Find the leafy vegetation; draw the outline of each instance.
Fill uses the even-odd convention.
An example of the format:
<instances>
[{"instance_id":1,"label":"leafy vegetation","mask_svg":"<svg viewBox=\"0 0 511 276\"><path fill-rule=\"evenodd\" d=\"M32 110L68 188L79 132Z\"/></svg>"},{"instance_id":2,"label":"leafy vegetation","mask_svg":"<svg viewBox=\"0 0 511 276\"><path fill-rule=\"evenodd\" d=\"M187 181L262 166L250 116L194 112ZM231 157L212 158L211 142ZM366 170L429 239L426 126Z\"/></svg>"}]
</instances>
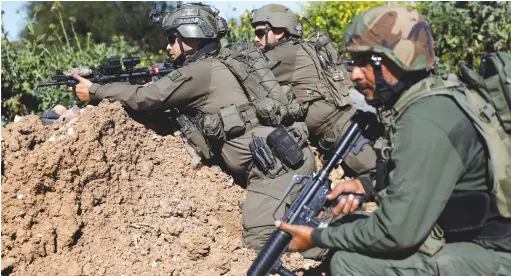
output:
<instances>
[{"instance_id":1,"label":"leafy vegetation","mask_svg":"<svg viewBox=\"0 0 511 276\"><path fill-rule=\"evenodd\" d=\"M417 2L416 8L427 19L435 39L435 50L437 58L437 74L444 74L452 72L457 73L459 69L458 63L467 61L469 55L473 55L475 67L479 66L480 60L480 56L485 52L491 52L506 49L511 49L511 2Z\"/></svg>"},{"instance_id":2,"label":"leafy vegetation","mask_svg":"<svg viewBox=\"0 0 511 276\"><path fill-rule=\"evenodd\" d=\"M63 87L34 90L37 83L46 80L59 69L64 70L82 65L96 66L107 62L108 57L134 55L144 56L140 48L140 43L149 50L150 58L157 62L163 61L165 57L164 49L165 37L160 28L154 26L148 19L148 11L154 7L164 11L172 8L174 4L147 2L118 2L118 6L135 31L134 34L111 2L90 2L79 5L74 2L30 2L27 7L30 11L21 41L17 42L8 41L7 34L2 25L2 68L2 124L13 119L15 115L33 114L50 108L57 103L69 106L76 103L72 95ZM469 55L474 56L474 66L479 66L481 53L511 48L511 2L417 2L413 5L428 21L434 34L437 59L437 74L457 72L459 63L468 59ZM359 13L375 6L383 5L387 2L332 2L306 2L303 14L314 24L329 34L338 47L346 25ZM246 10L239 18L232 18L227 21L232 33L222 41L223 45L245 38L252 39L254 30L250 24L250 11ZM312 30L311 26L302 19L305 35ZM409 1L391 4L412 5ZM144 60L141 66L149 65ZM136 37L143 34L144 38Z\"/></svg>"},{"instance_id":3,"label":"leafy vegetation","mask_svg":"<svg viewBox=\"0 0 511 276\"><path fill-rule=\"evenodd\" d=\"M66 29L66 35L71 37L75 35L82 39L86 39L88 32L93 34L90 38L93 43L104 43L109 44L114 43L113 36L123 36L130 44L138 45L142 44L144 49L151 53L155 54L166 47L165 33L162 28L156 28L154 24L149 20L149 12L154 8L160 11L165 12L172 10L175 6L177 2L132 1L90 1L84 2L62 1L36 1L25 4L25 8L28 12L28 17L33 18L37 24L34 27L34 31L39 34L52 33L54 29L60 27L59 17L56 14L57 10L65 20L70 19L74 21L74 32L70 29ZM22 37L29 36L30 34L27 29L21 34ZM128 21L129 25L124 21L123 17Z\"/></svg>"},{"instance_id":4,"label":"leafy vegetation","mask_svg":"<svg viewBox=\"0 0 511 276\"><path fill-rule=\"evenodd\" d=\"M84 40L75 34L75 22L69 19L65 21L59 11L55 14L59 20L59 27L53 27L49 33L38 33L34 30L37 25L35 21L26 24L26 33L20 42L12 42L7 38L7 34L2 23L1 58L2 64L1 68L2 82L2 124L12 120L15 115L26 115L49 109L57 103L68 106L77 103L71 93L67 93L65 87L49 88L41 88L35 91L37 83L49 80L51 75L55 74L57 70L65 71L70 68L87 65L94 66L107 62L108 57L139 54L139 48L126 41L123 36L113 36L111 44L99 43L93 43L92 34L88 33ZM67 28L72 29L69 36Z\"/></svg>"},{"instance_id":5,"label":"leafy vegetation","mask_svg":"<svg viewBox=\"0 0 511 276\"><path fill-rule=\"evenodd\" d=\"M328 33L337 48L338 44L342 39L345 27L347 26L354 16L373 7L383 5L386 3L382 1L333 1L331 2L307 2L305 15L312 23L322 30ZM304 31L305 34L313 30L311 26L303 21Z\"/></svg>"}]
</instances>

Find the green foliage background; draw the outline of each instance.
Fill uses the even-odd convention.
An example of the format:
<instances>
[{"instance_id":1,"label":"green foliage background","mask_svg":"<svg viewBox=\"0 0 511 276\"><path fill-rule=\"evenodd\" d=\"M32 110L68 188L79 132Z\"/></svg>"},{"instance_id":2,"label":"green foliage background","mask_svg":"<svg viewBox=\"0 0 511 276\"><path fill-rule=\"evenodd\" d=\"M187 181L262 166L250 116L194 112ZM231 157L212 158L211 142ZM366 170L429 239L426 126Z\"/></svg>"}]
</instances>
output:
<instances>
[{"instance_id":1,"label":"green foliage background","mask_svg":"<svg viewBox=\"0 0 511 276\"><path fill-rule=\"evenodd\" d=\"M480 63L480 56L485 52L491 52L506 49L511 49L511 2L502 2L417 2L416 9L427 19L435 39L435 51L437 59L437 74L445 74L451 72L457 73L459 70L459 63L466 61L469 54L473 55L475 69Z\"/></svg>"},{"instance_id":2,"label":"green foliage background","mask_svg":"<svg viewBox=\"0 0 511 276\"><path fill-rule=\"evenodd\" d=\"M148 11L155 6L155 2L117 2L126 18L135 29L136 34L133 34L111 2L87 2L87 6L76 2L32 2L27 5L30 10L25 29L19 42L10 42L2 25L1 57L2 61L2 124L13 119L15 115L31 114L47 110L57 103L69 106L76 103L71 95L65 92L65 87L34 90L36 83L48 79L58 69L65 70L74 67L87 65L93 67L106 62L109 56L143 55L139 47L140 42L150 51L151 59L162 61L165 57L164 51L165 37L160 28L154 26L148 19ZM468 55L474 55L474 66L478 67L482 53L511 48L511 2L416 2L413 6L428 20L434 36L437 60L437 74L456 73L460 62L467 60ZM364 2L333 1L329 2L307 2L301 13L317 26L328 33L336 45L340 42L346 25L359 13L376 6L398 4L412 6L411 2ZM253 38L253 29L250 24L250 11L246 10L239 18L227 19L232 33L222 41L223 45L234 42L242 38ZM168 11L177 3L157 2L156 7ZM306 22L302 21L306 36L312 29ZM144 35L142 41L137 35ZM144 61L142 66L148 64Z\"/></svg>"},{"instance_id":3,"label":"green foliage background","mask_svg":"<svg viewBox=\"0 0 511 276\"><path fill-rule=\"evenodd\" d=\"M33 114L44 110L48 110L56 104L70 106L77 103L71 93L66 92L67 87L41 88L35 91L35 86L40 82L50 80L50 76L56 73L59 69L65 71L70 68L87 65L92 66L107 62L108 57L115 56L139 55L139 48L126 41L123 36L113 36L110 44L93 42L91 33L87 34L84 40L75 34L73 20L64 20L58 11L55 15L59 21L59 27L55 27L51 33L53 39L48 42L49 34L45 33L38 33L34 30L38 23L27 23L25 34L20 42L12 42L7 38L7 34L2 23L1 57L2 65L1 71L2 81L1 95L2 99L2 125L13 120L15 115L22 115ZM66 33L69 28L71 36Z\"/></svg>"},{"instance_id":4,"label":"green foliage background","mask_svg":"<svg viewBox=\"0 0 511 276\"><path fill-rule=\"evenodd\" d=\"M142 44L147 51L153 53L158 53L159 50L165 49L166 45L165 33L162 28L157 28L149 19L149 12L154 8L160 11L165 12L172 10L178 2L172 2L164 1L160 2L150 1L89 1L85 2L63 1L52 2L50 1L34 1L23 5L28 12L28 18L34 18L37 23L33 28L36 33L51 35L60 24L56 11L60 12L64 19L71 19L75 22L74 27L74 34L70 28L66 30L68 36L76 35L82 39L86 38L88 33L92 33L91 39L93 43L105 43L109 44L114 43L113 39L114 35L119 36L123 36L126 40L138 45ZM27 29L20 35L23 37L30 35ZM131 28L127 25L122 16L128 21Z\"/></svg>"}]
</instances>

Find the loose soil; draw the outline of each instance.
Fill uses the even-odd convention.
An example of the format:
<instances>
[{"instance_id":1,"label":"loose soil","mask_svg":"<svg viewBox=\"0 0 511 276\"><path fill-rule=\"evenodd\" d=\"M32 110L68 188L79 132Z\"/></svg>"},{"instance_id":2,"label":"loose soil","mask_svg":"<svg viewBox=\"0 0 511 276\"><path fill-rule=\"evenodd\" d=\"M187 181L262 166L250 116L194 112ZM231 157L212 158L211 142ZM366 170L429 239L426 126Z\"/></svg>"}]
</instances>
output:
<instances>
[{"instance_id":1,"label":"loose soil","mask_svg":"<svg viewBox=\"0 0 511 276\"><path fill-rule=\"evenodd\" d=\"M196 165L177 135L161 136L131 118L119 103L103 103L98 106L85 108L75 119L44 126L37 116L27 116L2 128L2 275L245 275L247 269L256 255L254 251L241 247L241 213L240 204L245 198L245 191L218 167ZM318 266L317 262L302 259L298 253L284 258L287 268L305 270Z\"/></svg>"}]
</instances>

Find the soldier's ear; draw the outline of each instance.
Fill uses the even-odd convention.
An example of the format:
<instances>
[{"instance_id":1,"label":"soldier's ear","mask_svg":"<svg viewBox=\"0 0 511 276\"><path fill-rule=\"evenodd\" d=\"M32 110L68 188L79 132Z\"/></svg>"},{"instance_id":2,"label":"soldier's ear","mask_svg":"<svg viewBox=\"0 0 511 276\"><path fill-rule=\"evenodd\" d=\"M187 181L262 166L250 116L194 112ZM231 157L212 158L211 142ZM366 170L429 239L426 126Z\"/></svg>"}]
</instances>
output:
<instances>
[{"instance_id":1,"label":"soldier's ear","mask_svg":"<svg viewBox=\"0 0 511 276\"><path fill-rule=\"evenodd\" d=\"M391 60L385 57L383 57L382 60L382 65L384 73L384 74L388 74L392 75L392 79L400 80L405 74L406 72L403 70ZM385 73L386 71L389 73Z\"/></svg>"},{"instance_id":2,"label":"soldier's ear","mask_svg":"<svg viewBox=\"0 0 511 276\"><path fill-rule=\"evenodd\" d=\"M274 34L278 41L282 40L285 36L286 38L286 33L284 29L280 28L275 28L272 30Z\"/></svg>"}]
</instances>

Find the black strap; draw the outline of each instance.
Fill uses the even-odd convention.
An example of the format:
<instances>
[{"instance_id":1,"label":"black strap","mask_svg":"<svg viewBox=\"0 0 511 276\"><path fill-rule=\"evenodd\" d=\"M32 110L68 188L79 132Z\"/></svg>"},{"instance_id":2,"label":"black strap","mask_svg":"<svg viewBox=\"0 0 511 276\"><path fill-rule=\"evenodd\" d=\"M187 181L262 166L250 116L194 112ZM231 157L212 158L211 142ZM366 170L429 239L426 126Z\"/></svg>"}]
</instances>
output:
<instances>
[{"instance_id":1,"label":"black strap","mask_svg":"<svg viewBox=\"0 0 511 276\"><path fill-rule=\"evenodd\" d=\"M400 79L395 85L389 85L385 80L383 76L381 65L382 57L374 53L372 57L373 63L373 69L375 77L375 83L376 85L374 93L374 99L367 101L368 104L373 106L377 108L382 107L386 109L391 109L398 99L402 92L403 92L421 80L427 77L431 74L430 72L425 70L421 71L408 72L403 76Z\"/></svg>"}]
</instances>

